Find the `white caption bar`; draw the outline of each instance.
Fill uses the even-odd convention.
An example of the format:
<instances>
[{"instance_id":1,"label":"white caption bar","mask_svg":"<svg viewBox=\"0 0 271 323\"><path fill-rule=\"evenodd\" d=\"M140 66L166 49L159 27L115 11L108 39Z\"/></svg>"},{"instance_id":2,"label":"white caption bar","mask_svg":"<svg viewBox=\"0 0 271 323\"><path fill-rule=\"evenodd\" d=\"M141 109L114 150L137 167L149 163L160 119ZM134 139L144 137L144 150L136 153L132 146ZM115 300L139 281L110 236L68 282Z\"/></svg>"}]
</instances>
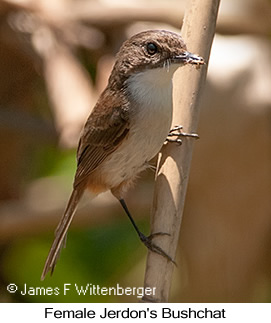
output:
<instances>
[{"instance_id":1,"label":"white caption bar","mask_svg":"<svg viewBox=\"0 0 271 323\"><path fill-rule=\"evenodd\" d=\"M165 322L199 322L209 322L213 321L218 322L252 322L271 323L271 304L223 304L219 303L215 304L207 304L159 303L116 303L112 304L108 303L41 303L34 304L24 303L6 303L0 305L0 320L3 322L16 322L25 323L37 322L41 323L46 322L61 322L65 320L73 322L117 322L121 321L130 322L140 321L147 322L158 319Z\"/></svg>"}]
</instances>

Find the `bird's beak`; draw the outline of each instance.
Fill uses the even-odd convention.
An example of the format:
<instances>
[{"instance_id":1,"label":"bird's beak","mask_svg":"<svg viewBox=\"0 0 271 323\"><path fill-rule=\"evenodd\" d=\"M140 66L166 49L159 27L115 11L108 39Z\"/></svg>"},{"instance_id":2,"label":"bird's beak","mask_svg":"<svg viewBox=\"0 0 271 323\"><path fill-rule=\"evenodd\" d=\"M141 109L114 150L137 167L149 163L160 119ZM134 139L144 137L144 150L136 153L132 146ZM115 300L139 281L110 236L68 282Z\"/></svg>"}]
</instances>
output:
<instances>
[{"instance_id":1,"label":"bird's beak","mask_svg":"<svg viewBox=\"0 0 271 323\"><path fill-rule=\"evenodd\" d=\"M175 63L179 63L190 64L197 65L197 66L205 64L203 58L195 54L193 54L187 51L184 51L182 54L178 55L177 55L173 58L173 62Z\"/></svg>"}]
</instances>

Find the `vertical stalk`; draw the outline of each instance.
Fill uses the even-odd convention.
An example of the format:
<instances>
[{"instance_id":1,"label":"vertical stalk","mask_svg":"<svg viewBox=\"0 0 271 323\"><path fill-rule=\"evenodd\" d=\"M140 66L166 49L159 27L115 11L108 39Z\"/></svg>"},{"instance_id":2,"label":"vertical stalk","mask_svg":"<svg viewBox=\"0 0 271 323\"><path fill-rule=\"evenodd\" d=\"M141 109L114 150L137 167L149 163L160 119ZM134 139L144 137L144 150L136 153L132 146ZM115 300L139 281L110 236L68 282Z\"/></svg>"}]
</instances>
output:
<instances>
[{"instance_id":1,"label":"vertical stalk","mask_svg":"<svg viewBox=\"0 0 271 323\"><path fill-rule=\"evenodd\" d=\"M198 54L204 58L206 65L197 70L194 66L188 65L180 69L175 73L173 91L173 126L178 125L183 125L185 132L195 132L198 124L200 109L199 103L205 82L209 57L215 30L219 4L220 0L190 0L186 9L184 20L181 33L187 45L188 50L193 53ZM194 142L194 138L184 138L181 147L175 144L169 143L163 147L159 156L156 178L152 213L151 232L167 232L171 236L158 236L154 238L154 242L158 245L168 254L174 259L175 258L182 218ZM148 295L143 297L143 301L168 302L174 264L163 257L152 252L148 252L144 285L147 287L156 288L155 294L151 299Z\"/></svg>"}]
</instances>

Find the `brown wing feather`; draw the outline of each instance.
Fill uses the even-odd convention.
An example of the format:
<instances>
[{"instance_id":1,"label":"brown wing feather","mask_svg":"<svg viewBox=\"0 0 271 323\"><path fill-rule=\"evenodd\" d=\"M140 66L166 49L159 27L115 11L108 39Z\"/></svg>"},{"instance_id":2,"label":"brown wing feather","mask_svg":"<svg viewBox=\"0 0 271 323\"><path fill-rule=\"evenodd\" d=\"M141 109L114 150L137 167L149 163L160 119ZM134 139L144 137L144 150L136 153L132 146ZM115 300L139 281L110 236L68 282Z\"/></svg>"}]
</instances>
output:
<instances>
[{"instance_id":1,"label":"brown wing feather","mask_svg":"<svg viewBox=\"0 0 271 323\"><path fill-rule=\"evenodd\" d=\"M74 182L74 187L76 187L86 179L90 173L94 171L103 161L108 156L118 147L129 132L129 118L127 109L127 105L124 99L111 97L106 92L98 102L86 123L84 130L80 139L77 154L77 169ZM103 104L102 108L99 106Z\"/></svg>"},{"instance_id":2,"label":"brown wing feather","mask_svg":"<svg viewBox=\"0 0 271 323\"><path fill-rule=\"evenodd\" d=\"M129 121L126 102L121 97L115 98L106 90L101 97L87 121L80 139L77 154L77 170L75 175L74 188L65 211L58 225L55 233L55 237L47 258L45 264L41 278L43 280L49 271L53 272L61 250L64 245L68 229L71 223L79 201L82 195L86 185L85 181L90 173L96 169L103 161L107 157L118 147L129 132Z\"/></svg>"}]
</instances>

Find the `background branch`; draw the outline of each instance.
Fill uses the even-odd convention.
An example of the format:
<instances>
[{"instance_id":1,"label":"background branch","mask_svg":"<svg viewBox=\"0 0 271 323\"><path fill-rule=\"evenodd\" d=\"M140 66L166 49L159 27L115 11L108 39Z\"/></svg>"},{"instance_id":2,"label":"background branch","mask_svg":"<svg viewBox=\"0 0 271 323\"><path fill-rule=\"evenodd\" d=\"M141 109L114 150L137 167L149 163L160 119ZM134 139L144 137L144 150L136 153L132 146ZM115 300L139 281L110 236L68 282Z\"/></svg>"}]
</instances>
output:
<instances>
[{"instance_id":1,"label":"background branch","mask_svg":"<svg viewBox=\"0 0 271 323\"><path fill-rule=\"evenodd\" d=\"M173 125L183 124L185 132L192 132L196 130L198 122L200 109L199 101L206 77L209 56L215 29L219 4L219 0L191 0L187 8L181 33L187 45L189 51L200 54L205 59L206 65L198 71L192 67L187 66L175 73L173 97L174 99L174 110ZM154 196L151 232L168 232L171 236L162 236L156 237L156 243L167 253L172 257L175 258L181 223L188 180L194 140L190 138L184 139L181 148L176 145L168 144L162 149L158 164L158 169ZM150 251L148 254L145 277L145 287L156 287L155 299L142 298L145 301L167 302L168 301L174 265L162 257Z\"/></svg>"}]
</instances>

